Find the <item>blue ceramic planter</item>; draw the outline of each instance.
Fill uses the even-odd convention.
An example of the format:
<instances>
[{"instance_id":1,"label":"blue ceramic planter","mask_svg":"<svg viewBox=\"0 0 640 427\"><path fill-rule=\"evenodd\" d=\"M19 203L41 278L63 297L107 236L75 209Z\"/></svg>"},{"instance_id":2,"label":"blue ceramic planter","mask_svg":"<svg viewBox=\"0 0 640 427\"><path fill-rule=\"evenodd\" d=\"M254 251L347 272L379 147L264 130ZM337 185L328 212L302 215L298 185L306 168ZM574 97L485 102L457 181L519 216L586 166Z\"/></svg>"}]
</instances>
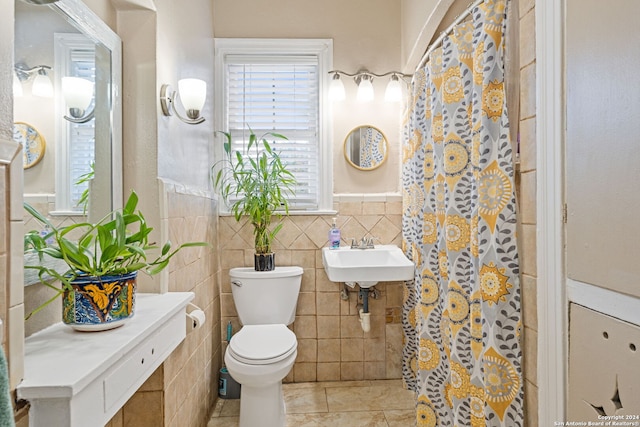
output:
<instances>
[{"instance_id":1,"label":"blue ceramic planter","mask_svg":"<svg viewBox=\"0 0 640 427\"><path fill-rule=\"evenodd\" d=\"M137 272L121 275L95 277L85 276L80 276L71 282L72 290L65 291L63 297L63 322L76 330L85 331L98 331L110 329L123 325L127 319L131 318L134 314Z\"/></svg>"}]
</instances>

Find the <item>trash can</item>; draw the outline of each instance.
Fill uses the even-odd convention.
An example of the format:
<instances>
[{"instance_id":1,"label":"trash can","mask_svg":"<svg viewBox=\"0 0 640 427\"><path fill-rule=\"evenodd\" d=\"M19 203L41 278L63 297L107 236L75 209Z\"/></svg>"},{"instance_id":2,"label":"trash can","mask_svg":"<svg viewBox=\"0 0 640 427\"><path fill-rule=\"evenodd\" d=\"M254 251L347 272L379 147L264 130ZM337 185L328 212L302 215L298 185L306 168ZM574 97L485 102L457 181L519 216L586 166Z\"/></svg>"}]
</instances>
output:
<instances>
[{"instance_id":1,"label":"trash can","mask_svg":"<svg viewBox=\"0 0 640 427\"><path fill-rule=\"evenodd\" d=\"M220 398L225 399L240 399L240 391L241 385L231 377L226 367L220 368L219 381L219 394Z\"/></svg>"}]
</instances>

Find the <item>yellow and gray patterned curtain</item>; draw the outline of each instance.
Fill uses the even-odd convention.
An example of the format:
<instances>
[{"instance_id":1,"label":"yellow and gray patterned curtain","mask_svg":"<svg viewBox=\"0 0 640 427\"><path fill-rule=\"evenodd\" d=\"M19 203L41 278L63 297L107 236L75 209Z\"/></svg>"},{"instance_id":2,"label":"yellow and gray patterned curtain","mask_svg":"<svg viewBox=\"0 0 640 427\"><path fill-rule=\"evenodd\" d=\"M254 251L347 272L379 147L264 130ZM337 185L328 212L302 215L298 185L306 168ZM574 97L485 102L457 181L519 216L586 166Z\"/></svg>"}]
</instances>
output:
<instances>
[{"instance_id":1,"label":"yellow and gray patterned curtain","mask_svg":"<svg viewBox=\"0 0 640 427\"><path fill-rule=\"evenodd\" d=\"M415 281L407 283L403 316L405 343L403 358L403 377L408 387L417 393L417 426L495 426L514 427L523 425L523 386L520 337L521 325L519 267L516 239L516 205L514 189L514 165L504 84L504 55L507 0L486 0L472 11L472 19L457 26L414 77L410 102L404 127L403 166L404 211L403 216L403 248L416 265Z\"/></svg>"}]
</instances>

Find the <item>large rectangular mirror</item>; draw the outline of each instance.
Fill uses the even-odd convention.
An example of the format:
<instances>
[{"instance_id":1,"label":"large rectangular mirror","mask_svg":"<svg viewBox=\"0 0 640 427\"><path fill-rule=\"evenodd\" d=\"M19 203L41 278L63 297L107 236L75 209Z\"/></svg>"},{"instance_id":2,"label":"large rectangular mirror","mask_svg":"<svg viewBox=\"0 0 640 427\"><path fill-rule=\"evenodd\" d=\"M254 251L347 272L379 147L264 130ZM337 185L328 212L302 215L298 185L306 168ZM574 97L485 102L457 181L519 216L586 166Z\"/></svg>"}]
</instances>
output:
<instances>
[{"instance_id":1,"label":"large rectangular mirror","mask_svg":"<svg viewBox=\"0 0 640 427\"><path fill-rule=\"evenodd\" d=\"M61 0L49 5L36 5L24 0L15 0L15 13L14 138L25 146L24 199L57 223L72 221L96 221L122 205L122 142L120 89L121 85L121 39L80 0ZM30 218L25 216L25 232L40 227ZM32 278L25 277L25 284L33 282Z\"/></svg>"}]
</instances>

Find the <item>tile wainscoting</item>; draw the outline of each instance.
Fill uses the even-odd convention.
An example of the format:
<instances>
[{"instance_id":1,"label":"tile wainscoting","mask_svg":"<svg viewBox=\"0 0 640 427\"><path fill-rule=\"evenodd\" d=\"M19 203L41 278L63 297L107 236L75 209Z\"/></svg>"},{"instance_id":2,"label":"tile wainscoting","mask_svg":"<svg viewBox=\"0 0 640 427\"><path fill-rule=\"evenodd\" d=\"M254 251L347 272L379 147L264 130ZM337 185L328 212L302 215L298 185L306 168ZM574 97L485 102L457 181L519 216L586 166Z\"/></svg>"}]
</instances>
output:
<instances>
[{"instance_id":1,"label":"tile wainscoting","mask_svg":"<svg viewBox=\"0 0 640 427\"><path fill-rule=\"evenodd\" d=\"M322 265L321 248L327 245L331 220L335 216L342 235L342 244L346 245L353 238L359 239L365 235L371 235L378 239L376 243L401 245L402 227L402 196L395 195L342 195L334 197L334 207L338 215L293 215L283 219L284 225L274 244L277 266L298 265L304 269L295 322L292 326L298 340L298 356L294 367L284 382L392 379L399 379L401 374L402 331L401 322L401 310L403 298L403 282L379 283L380 299L370 299L371 331L364 334L360 325L356 307L358 297L357 289L350 293L348 302L340 298L342 284L329 281ZM237 222L232 216L221 216L218 231L222 273L220 301L222 317L220 326L222 339L226 338L226 324L231 320L234 332L240 328L231 292L229 270L234 267L253 266L253 245L252 226L245 221ZM223 353L227 342L222 341Z\"/></svg>"},{"instance_id":2,"label":"tile wainscoting","mask_svg":"<svg viewBox=\"0 0 640 427\"><path fill-rule=\"evenodd\" d=\"M215 242L217 231L217 208L210 196L191 192L187 189L169 188L166 194L167 202L162 221L167 221L169 236L173 246L189 241L207 241L214 245L210 248L188 248L178 253L169 266L169 292L193 292L195 296L194 303L205 312L206 320L201 327L187 334L186 338L132 397L106 427L134 426L138 427L149 426L177 427L182 426L202 426L206 424L211 409L217 397L217 374L221 366L220 339L219 265Z\"/></svg>"}]
</instances>

